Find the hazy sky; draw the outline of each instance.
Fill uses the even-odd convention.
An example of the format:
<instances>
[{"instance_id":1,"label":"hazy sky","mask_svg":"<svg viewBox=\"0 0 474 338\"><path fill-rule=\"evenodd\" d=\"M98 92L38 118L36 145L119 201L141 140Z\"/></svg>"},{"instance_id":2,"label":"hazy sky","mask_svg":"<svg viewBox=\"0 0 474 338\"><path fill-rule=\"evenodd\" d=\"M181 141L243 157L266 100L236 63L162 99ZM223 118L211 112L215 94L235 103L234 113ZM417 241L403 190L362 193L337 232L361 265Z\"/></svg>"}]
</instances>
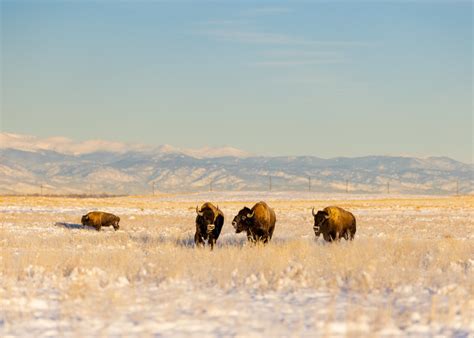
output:
<instances>
[{"instance_id":1,"label":"hazy sky","mask_svg":"<svg viewBox=\"0 0 474 338\"><path fill-rule=\"evenodd\" d=\"M296 2L208 1L153 2L71 1L1 1L1 131L42 136L66 136L78 140L97 139L190 147L231 145L257 154L286 155L314 155L324 157L373 155L445 155L467 162L472 161L472 135L474 126L472 117L473 75L472 25L473 7L471 1Z\"/></svg>"}]
</instances>

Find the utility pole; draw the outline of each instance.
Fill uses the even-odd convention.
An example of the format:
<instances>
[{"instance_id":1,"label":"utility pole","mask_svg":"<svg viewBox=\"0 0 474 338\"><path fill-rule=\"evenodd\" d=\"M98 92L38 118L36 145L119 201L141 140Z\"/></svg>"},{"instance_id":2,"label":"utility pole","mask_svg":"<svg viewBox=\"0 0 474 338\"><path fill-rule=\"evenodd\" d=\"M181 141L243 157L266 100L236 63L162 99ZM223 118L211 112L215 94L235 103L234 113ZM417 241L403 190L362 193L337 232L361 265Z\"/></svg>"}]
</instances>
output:
<instances>
[{"instance_id":1,"label":"utility pole","mask_svg":"<svg viewBox=\"0 0 474 338\"><path fill-rule=\"evenodd\" d=\"M152 182L152 194L154 197L155 193L155 182Z\"/></svg>"},{"instance_id":2,"label":"utility pole","mask_svg":"<svg viewBox=\"0 0 474 338\"><path fill-rule=\"evenodd\" d=\"M350 180L346 179L346 193L350 192L349 191L349 181Z\"/></svg>"},{"instance_id":3,"label":"utility pole","mask_svg":"<svg viewBox=\"0 0 474 338\"><path fill-rule=\"evenodd\" d=\"M43 193L43 184L41 184L40 187L40 194L42 197Z\"/></svg>"},{"instance_id":4,"label":"utility pole","mask_svg":"<svg viewBox=\"0 0 474 338\"><path fill-rule=\"evenodd\" d=\"M308 180L308 191L311 192L311 178L309 175Z\"/></svg>"},{"instance_id":5,"label":"utility pole","mask_svg":"<svg viewBox=\"0 0 474 338\"><path fill-rule=\"evenodd\" d=\"M387 182L387 194L390 194L390 184L391 183Z\"/></svg>"},{"instance_id":6,"label":"utility pole","mask_svg":"<svg viewBox=\"0 0 474 338\"><path fill-rule=\"evenodd\" d=\"M269 176L269 191L272 191L272 178L273 177Z\"/></svg>"}]
</instances>

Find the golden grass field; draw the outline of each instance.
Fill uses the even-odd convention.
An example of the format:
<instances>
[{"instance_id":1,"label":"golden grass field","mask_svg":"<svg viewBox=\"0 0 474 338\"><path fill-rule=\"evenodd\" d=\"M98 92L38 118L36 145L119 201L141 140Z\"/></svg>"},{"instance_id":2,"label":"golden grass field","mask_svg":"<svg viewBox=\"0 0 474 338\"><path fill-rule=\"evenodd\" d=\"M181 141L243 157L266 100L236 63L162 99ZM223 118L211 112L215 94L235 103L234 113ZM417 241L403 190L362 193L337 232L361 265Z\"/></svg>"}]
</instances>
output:
<instances>
[{"instance_id":1,"label":"golden grass field","mask_svg":"<svg viewBox=\"0 0 474 338\"><path fill-rule=\"evenodd\" d=\"M381 197L342 195L334 196L315 195L314 199L296 194L285 200L285 194L249 194L248 200L225 193L118 197L112 198L0 197L0 336L62 335L85 336L263 336L391 336L474 335L474 196L437 197ZM274 238L269 245L248 245L244 234L235 234L230 223L235 214L245 205L250 207L262 197L275 209L277 220ZM337 205L353 212L357 219L357 232L354 241L328 244L314 238L311 206L320 209L329 205ZM195 206L207 199L217 203L226 216L223 232L214 251L193 248ZM80 216L91 210L110 211L121 217L120 230L116 232L110 226L98 232L80 227Z\"/></svg>"}]
</instances>

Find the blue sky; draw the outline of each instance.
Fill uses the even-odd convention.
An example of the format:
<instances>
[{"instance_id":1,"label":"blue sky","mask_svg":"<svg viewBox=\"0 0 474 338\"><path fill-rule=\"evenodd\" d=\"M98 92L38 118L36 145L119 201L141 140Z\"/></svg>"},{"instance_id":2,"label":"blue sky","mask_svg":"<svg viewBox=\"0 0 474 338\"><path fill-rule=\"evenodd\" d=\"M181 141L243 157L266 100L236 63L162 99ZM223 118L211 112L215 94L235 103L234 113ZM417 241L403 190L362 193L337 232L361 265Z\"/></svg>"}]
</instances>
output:
<instances>
[{"instance_id":1,"label":"blue sky","mask_svg":"<svg viewBox=\"0 0 474 338\"><path fill-rule=\"evenodd\" d=\"M471 1L297 2L205 1L149 2L77 1L73 2L19 1L1 1L1 82L2 88L1 131L42 136L66 136L77 140L96 139L192 147L229 145L258 154L275 155L315 155L320 157L382 155L448 156L472 163L472 74L472 5Z\"/></svg>"}]
</instances>

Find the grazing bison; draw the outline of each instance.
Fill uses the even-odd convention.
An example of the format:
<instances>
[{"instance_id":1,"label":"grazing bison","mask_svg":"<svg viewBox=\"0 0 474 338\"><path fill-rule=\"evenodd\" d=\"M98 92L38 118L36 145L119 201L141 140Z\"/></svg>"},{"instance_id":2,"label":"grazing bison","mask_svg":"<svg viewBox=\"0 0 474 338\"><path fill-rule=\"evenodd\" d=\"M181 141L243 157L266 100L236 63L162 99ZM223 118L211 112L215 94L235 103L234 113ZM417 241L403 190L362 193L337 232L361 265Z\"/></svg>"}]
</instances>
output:
<instances>
[{"instance_id":1,"label":"grazing bison","mask_svg":"<svg viewBox=\"0 0 474 338\"><path fill-rule=\"evenodd\" d=\"M207 202L202 205L203 206L199 209L198 205L196 208L197 217L196 218L196 231L194 239L197 246L204 246L207 239L212 251L219 236L224 223L224 215L220 209L216 207L211 203Z\"/></svg>"},{"instance_id":2,"label":"grazing bison","mask_svg":"<svg viewBox=\"0 0 474 338\"><path fill-rule=\"evenodd\" d=\"M94 211L82 216L81 220L81 224L94 227L99 232L102 226L113 226L114 230L118 230L119 226L120 218L110 213L102 212L98 211Z\"/></svg>"},{"instance_id":3,"label":"grazing bison","mask_svg":"<svg viewBox=\"0 0 474 338\"><path fill-rule=\"evenodd\" d=\"M313 207L312 214L314 217L314 224L313 228L317 238L322 233L325 241L339 241L342 236L347 240L353 240L356 230L356 220L353 214L339 207L331 206L319 211L315 214Z\"/></svg>"},{"instance_id":4,"label":"grazing bison","mask_svg":"<svg viewBox=\"0 0 474 338\"><path fill-rule=\"evenodd\" d=\"M244 231L246 231L248 241L253 242L257 242L261 241L266 244L272 237L275 228L276 218L274 210L268 206L265 202L259 202L254 205L252 209L245 207L236 215L232 223L237 233Z\"/></svg>"}]
</instances>

